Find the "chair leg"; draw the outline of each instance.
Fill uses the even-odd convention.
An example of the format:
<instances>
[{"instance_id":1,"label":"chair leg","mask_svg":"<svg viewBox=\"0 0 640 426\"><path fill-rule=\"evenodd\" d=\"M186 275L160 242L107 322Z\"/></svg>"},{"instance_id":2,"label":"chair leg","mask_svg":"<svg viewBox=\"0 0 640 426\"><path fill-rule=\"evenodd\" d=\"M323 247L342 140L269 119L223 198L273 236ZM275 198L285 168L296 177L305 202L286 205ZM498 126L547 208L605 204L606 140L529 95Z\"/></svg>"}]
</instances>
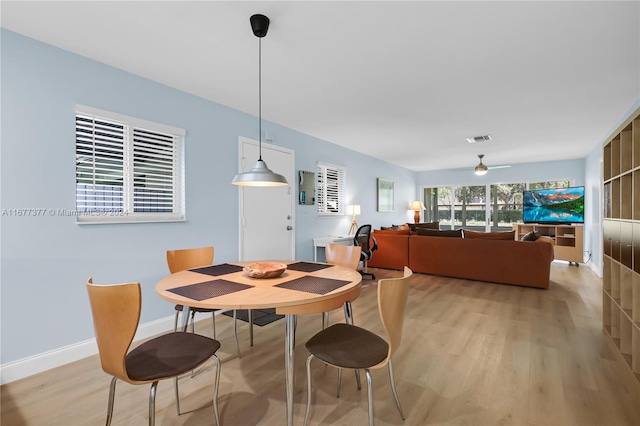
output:
<instances>
[{"instance_id":1,"label":"chair leg","mask_svg":"<svg viewBox=\"0 0 640 426\"><path fill-rule=\"evenodd\" d=\"M219 358L215 355L212 355L216 362L216 374L214 388L213 405L214 409L214 413L216 421L216 425L219 426L221 425L219 416L218 403L218 392L220 379L220 375L221 363Z\"/></svg>"},{"instance_id":2,"label":"chair leg","mask_svg":"<svg viewBox=\"0 0 640 426\"><path fill-rule=\"evenodd\" d=\"M351 302L345 302L343 305L344 312L345 316L345 322L350 325L354 325L353 315L353 311ZM360 372L358 369L354 370L356 378L357 388L359 391L361 388L361 383Z\"/></svg>"},{"instance_id":3,"label":"chair leg","mask_svg":"<svg viewBox=\"0 0 640 426\"><path fill-rule=\"evenodd\" d=\"M215 312L212 312L212 320L213 334L213 338L216 339L216 325L215 316Z\"/></svg>"},{"instance_id":4,"label":"chair leg","mask_svg":"<svg viewBox=\"0 0 640 426\"><path fill-rule=\"evenodd\" d=\"M394 377L392 363L390 359L388 365L390 381L393 395L394 395L395 401L398 409L401 416L402 420L406 420L402 409L401 406L398 395L396 390Z\"/></svg>"},{"instance_id":5,"label":"chair leg","mask_svg":"<svg viewBox=\"0 0 640 426\"><path fill-rule=\"evenodd\" d=\"M180 311L176 311L176 313L174 323L174 332L177 332L177 328L178 322Z\"/></svg>"},{"instance_id":6,"label":"chair leg","mask_svg":"<svg viewBox=\"0 0 640 426\"><path fill-rule=\"evenodd\" d=\"M322 328L323 330L329 327L329 312L323 312L322 315Z\"/></svg>"},{"instance_id":7,"label":"chair leg","mask_svg":"<svg viewBox=\"0 0 640 426\"><path fill-rule=\"evenodd\" d=\"M155 402L156 392L158 381L154 381L156 382L153 382L150 389L149 400L149 426L154 426L155 424Z\"/></svg>"},{"instance_id":8,"label":"chair leg","mask_svg":"<svg viewBox=\"0 0 640 426\"><path fill-rule=\"evenodd\" d=\"M367 381L368 395L368 407L369 425L374 426L374 414L373 399L372 378L369 369L365 369L365 373Z\"/></svg>"},{"instance_id":9,"label":"chair leg","mask_svg":"<svg viewBox=\"0 0 640 426\"><path fill-rule=\"evenodd\" d=\"M307 359L306 363L307 379L307 404L305 414L304 422L304 426L307 426L309 421L310 413L311 400L312 384L310 364L312 359L314 358L314 354L310 354Z\"/></svg>"},{"instance_id":10,"label":"chair leg","mask_svg":"<svg viewBox=\"0 0 640 426\"><path fill-rule=\"evenodd\" d=\"M237 350L238 358L241 358L241 354L238 337L237 330L237 311L233 309L233 327L236 344Z\"/></svg>"},{"instance_id":11,"label":"chair leg","mask_svg":"<svg viewBox=\"0 0 640 426\"><path fill-rule=\"evenodd\" d=\"M108 401L107 417L106 422L106 426L110 426L112 419L113 410L114 406L115 390L117 379L116 377L113 377L111 381L110 386Z\"/></svg>"},{"instance_id":12,"label":"chair leg","mask_svg":"<svg viewBox=\"0 0 640 426\"><path fill-rule=\"evenodd\" d=\"M342 375L342 368L338 368L338 372L337 389L337 396L335 397L339 398L340 396L341 383Z\"/></svg>"},{"instance_id":13,"label":"chair leg","mask_svg":"<svg viewBox=\"0 0 640 426\"><path fill-rule=\"evenodd\" d=\"M178 380L178 376L174 377L174 390L176 402L176 408L177 416L181 416L180 404L179 395ZM192 378L193 376L193 371L192 373Z\"/></svg>"}]
</instances>

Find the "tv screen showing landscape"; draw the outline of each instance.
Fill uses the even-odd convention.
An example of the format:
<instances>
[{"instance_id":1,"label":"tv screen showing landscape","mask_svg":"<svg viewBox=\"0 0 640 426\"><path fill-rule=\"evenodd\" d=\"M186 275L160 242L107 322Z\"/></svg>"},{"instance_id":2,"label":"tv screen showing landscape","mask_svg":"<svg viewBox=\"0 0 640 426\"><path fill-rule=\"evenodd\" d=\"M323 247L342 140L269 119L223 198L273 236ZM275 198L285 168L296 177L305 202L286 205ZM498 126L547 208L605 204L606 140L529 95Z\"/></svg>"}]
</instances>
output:
<instances>
[{"instance_id":1,"label":"tv screen showing landscape","mask_svg":"<svg viewBox=\"0 0 640 426\"><path fill-rule=\"evenodd\" d=\"M550 224L577 223L584 223L584 187L573 187L569 188L548 189L534 190L527 190L523 192L523 219L525 223L546 223Z\"/></svg>"}]
</instances>

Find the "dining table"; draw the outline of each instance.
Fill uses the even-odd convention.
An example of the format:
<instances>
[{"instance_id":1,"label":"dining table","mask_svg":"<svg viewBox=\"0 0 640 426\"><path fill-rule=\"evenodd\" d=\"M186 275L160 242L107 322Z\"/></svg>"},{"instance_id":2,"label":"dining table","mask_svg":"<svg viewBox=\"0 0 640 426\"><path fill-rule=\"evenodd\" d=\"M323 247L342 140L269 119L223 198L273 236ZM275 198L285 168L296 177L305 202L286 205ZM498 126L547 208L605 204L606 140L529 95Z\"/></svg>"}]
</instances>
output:
<instances>
[{"instance_id":1,"label":"dining table","mask_svg":"<svg viewBox=\"0 0 640 426\"><path fill-rule=\"evenodd\" d=\"M293 413L295 341L295 326L298 315L321 313L344 307L346 320L349 324L353 322L351 303L360 295L362 276L357 270L337 265L315 262L288 260L262 260L233 262L204 266L182 271L166 276L157 282L155 290L161 298L171 303L183 305L182 329L186 330L191 307L228 310L275 308L276 313L285 315L285 379L287 426L293 425ZM268 278L257 278L250 275L251 266L257 264L283 264L287 267L281 275Z\"/></svg>"}]
</instances>

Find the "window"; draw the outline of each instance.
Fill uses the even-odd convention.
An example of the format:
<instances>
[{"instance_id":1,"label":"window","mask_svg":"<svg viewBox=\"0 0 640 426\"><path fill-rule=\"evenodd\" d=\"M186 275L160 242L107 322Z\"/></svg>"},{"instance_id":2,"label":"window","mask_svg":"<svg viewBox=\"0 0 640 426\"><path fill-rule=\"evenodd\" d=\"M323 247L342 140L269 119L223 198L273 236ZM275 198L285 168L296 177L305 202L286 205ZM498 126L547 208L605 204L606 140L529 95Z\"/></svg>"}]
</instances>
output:
<instances>
[{"instance_id":1,"label":"window","mask_svg":"<svg viewBox=\"0 0 640 426\"><path fill-rule=\"evenodd\" d=\"M318 163L317 198L317 209L318 215L322 216L345 215L345 203L346 169L342 167Z\"/></svg>"},{"instance_id":2,"label":"window","mask_svg":"<svg viewBox=\"0 0 640 426\"><path fill-rule=\"evenodd\" d=\"M183 165L182 154L184 130L161 124L78 105L76 109L76 214L78 223L184 221Z\"/></svg>"}]
</instances>

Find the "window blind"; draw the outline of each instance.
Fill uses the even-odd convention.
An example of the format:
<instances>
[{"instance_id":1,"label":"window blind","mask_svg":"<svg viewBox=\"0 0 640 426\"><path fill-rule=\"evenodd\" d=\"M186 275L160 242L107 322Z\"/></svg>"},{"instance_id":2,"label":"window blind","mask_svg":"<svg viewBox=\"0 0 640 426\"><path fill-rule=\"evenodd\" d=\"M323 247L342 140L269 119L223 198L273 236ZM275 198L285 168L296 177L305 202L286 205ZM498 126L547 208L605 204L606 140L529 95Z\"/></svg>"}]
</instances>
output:
<instances>
[{"instance_id":1,"label":"window blind","mask_svg":"<svg viewBox=\"0 0 640 426\"><path fill-rule=\"evenodd\" d=\"M322 163L318 163L318 182L317 180L318 194L317 211L319 215L345 215L345 205L346 169L342 167Z\"/></svg>"},{"instance_id":2,"label":"window blind","mask_svg":"<svg viewBox=\"0 0 640 426\"><path fill-rule=\"evenodd\" d=\"M76 109L76 209L78 222L112 222L180 220L184 218L183 205L181 143L184 131L167 126L106 112L99 114L94 113L95 109L85 107Z\"/></svg>"}]
</instances>

